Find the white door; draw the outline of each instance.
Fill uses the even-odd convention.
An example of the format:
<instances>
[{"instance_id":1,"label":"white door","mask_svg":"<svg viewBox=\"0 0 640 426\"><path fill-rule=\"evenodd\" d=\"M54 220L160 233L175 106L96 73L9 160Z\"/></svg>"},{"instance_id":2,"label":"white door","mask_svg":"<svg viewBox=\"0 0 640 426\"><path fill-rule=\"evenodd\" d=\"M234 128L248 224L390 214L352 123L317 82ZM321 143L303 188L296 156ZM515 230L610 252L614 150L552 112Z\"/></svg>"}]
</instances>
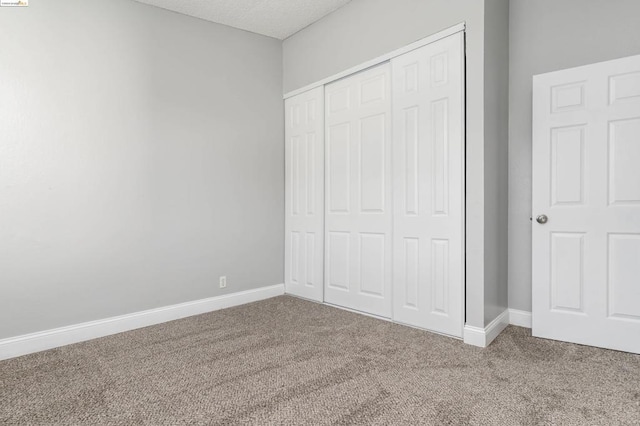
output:
<instances>
[{"instance_id":1,"label":"white door","mask_svg":"<svg viewBox=\"0 0 640 426\"><path fill-rule=\"evenodd\" d=\"M326 207L325 230L326 239L325 302L385 317L391 317L391 229L392 225L391 182L391 133L390 64L386 63L325 86L326 154Z\"/></svg>"},{"instance_id":2,"label":"white door","mask_svg":"<svg viewBox=\"0 0 640 426\"><path fill-rule=\"evenodd\" d=\"M462 337L464 317L464 73L462 34L460 33L392 59L393 88L393 112L394 236L394 293L393 316L396 321L455 336Z\"/></svg>"},{"instance_id":3,"label":"white door","mask_svg":"<svg viewBox=\"0 0 640 426\"><path fill-rule=\"evenodd\" d=\"M640 353L640 56L627 58L546 74L534 77L533 166L533 336L549 338L632 352Z\"/></svg>"},{"instance_id":4,"label":"white door","mask_svg":"<svg viewBox=\"0 0 640 426\"><path fill-rule=\"evenodd\" d=\"M285 285L287 293L317 301L323 301L324 207L324 96L323 86L285 100L285 156Z\"/></svg>"}]
</instances>

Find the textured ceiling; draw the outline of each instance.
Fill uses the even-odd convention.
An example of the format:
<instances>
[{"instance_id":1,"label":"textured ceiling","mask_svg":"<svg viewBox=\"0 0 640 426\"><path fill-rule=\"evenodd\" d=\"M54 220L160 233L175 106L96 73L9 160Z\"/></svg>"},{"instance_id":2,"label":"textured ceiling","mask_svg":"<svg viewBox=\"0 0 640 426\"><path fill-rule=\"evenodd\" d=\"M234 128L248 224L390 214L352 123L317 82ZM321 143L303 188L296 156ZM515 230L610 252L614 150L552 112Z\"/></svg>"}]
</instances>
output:
<instances>
[{"instance_id":1,"label":"textured ceiling","mask_svg":"<svg viewBox=\"0 0 640 426\"><path fill-rule=\"evenodd\" d=\"M218 23L280 39L284 39L333 11L348 3L351 0L136 0L140 2Z\"/></svg>"}]
</instances>

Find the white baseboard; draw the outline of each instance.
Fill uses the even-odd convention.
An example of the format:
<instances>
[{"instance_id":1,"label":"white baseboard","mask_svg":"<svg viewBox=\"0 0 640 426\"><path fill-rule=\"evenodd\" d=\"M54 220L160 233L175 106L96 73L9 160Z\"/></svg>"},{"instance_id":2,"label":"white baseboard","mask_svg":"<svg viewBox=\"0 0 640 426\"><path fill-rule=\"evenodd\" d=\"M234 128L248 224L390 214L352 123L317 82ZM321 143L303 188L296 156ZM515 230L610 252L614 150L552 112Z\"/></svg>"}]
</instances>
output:
<instances>
[{"instance_id":1,"label":"white baseboard","mask_svg":"<svg viewBox=\"0 0 640 426\"><path fill-rule=\"evenodd\" d=\"M484 348L488 346L509 324L509 311L505 310L489 324L483 328L465 325L464 330L464 343Z\"/></svg>"},{"instance_id":2,"label":"white baseboard","mask_svg":"<svg viewBox=\"0 0 640 426\"><path fill-rule=\"evenodd\" d=\"M284 294L284 283L271 286L183 303L133 313L44 331L0 340L0 360L6 359L54 348L106 336L157 324L227 308L279 296Z\"/></svg>"},{"instance_id":3,"label":"white baseboard","mask_svg":"<svg viewBox=\"0 0 640 426\"><path fill-rule=\"evenodd\" d=\"M509 309L509 323L512 325L528 328L532 328L532 313L527 311L523 311L514 309Z\"/></svg>"}]
</instances>

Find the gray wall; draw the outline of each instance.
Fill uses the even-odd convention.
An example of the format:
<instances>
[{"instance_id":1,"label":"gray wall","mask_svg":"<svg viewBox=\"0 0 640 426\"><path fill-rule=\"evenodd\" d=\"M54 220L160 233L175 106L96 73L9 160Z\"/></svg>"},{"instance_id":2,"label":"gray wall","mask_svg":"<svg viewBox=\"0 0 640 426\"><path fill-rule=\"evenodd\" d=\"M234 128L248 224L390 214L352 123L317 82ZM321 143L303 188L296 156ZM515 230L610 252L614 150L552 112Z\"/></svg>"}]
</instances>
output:
<instances>
[{"instance_id":1,"label":"gray wall","mask_svg":"<svg viewBox=\"0 0 640 426\"><path fill-rule=\"evenodd\" d=\"M488 272L486 277L493 279L487 292L491 295L501 291L499 280L502 273L497 270L507 265L497 259L506 248L488 252L501 243L499 239L485 247L485 154L484 45L485 5L483 0L354 0L343 7L285 40L283 44L284 78L285 93L294 90L381 55L461 22L466 22L467 72L467 253L467 300L466 323L481 328L486 324L484 300L485 296L485 265L488 261L495 270ZM490 181L490 199L496 198L500 188ZM503 120L506 129L506 119L498 113L492 120ZM502 297L506 309L506 296L495 297L495 304ZM496 309L492 308L486 316L491 316ZM489 211L494 212L496 207L492 205ZM488 83L488 89L494 84Z\"/></svg>"},{"instance_id":2,"label":"gray wall","mask_svg":"<svg viewBox=\"0 0 640 426\"><path fill-rule=\"evenodd\" d=\"M284 164L281 41L195 19L127 0L58 0L32 2L29 8L0 8L0 231L0 338L8 337L283 282L283 220ZM228 287L223 291L218 288L218 275L228 275Z\"/></svg>"},{"instance_id":3,"label":"gray wall","mask_svg":"<svg viewBox=\"0 0 640 426\"><path fill-rule=\"evenodd\" d=\"M532 75L636 54L640 54L640 0L510 0L510 15L509 152L509 308L531 311L531 199L531 130Z\"/></svg>"},{"instance_id":4,"label":"gray wall","mask_svg":"<svg viewBox=\"0 0 640 426\"><path fill-rule=\"evenodd\" d=\"M509 0L485 0L484 50L485 54L485 88L484 92L485 120L484 134L485 152L485 200L485 271L484 286L485 308L485 326L504 311L508 305L507 243L508 237L508 115L509 45Z\"/></svg>"}]
</instances>

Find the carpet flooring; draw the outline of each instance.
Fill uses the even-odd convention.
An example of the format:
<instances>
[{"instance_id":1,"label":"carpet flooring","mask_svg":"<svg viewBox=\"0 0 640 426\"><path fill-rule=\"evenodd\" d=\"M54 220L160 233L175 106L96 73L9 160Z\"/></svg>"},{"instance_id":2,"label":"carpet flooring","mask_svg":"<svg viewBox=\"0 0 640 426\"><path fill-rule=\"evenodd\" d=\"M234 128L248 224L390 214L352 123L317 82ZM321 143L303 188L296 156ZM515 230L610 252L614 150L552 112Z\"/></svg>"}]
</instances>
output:
<instances>
[{"instance_id":1,"label":"carpet flooring","mask_svg":"<svg viewBox=\"0 0 640 426\"><path fill-rule=\"evenodd\" d=\"M0 362L0 425L93 425L270 424L473 425L640 425L640 356L631 354L532 338L528 329L510 326L487 349L468 346L460 341L287 296L279 297Z\"/></svg>"}]
</instances>

